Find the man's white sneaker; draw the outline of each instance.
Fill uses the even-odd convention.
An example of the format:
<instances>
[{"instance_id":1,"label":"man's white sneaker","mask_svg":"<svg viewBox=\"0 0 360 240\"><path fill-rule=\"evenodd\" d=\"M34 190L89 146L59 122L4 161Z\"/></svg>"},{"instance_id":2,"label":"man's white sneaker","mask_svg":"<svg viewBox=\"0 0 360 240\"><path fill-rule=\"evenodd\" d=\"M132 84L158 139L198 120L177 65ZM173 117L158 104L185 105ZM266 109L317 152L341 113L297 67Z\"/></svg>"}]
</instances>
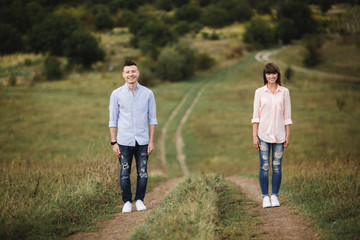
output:
<instances>
[{"instance_id":1,"label":"man's white sneaker","mask_svg":"<svg viewBox=\"0 0 360 240\"><path fill-rule=\"evenodd\" d=\"M132 210L132 205L130 201L127 201L124 205L122 211L124 213L130 213Z\"/></svg>"},{"instance_id":2,"label":"man's white sneaker","mask_svg":"<svg viewBox=\"0 0 360 240\"><path fill-rule=\"evenodd\" d=\"M139 211L143 211L147 209L142 200L137 200L136 203L136 210Z\"/></svg>"},{"instance_id":3,"label":"man's white sneaker","mask_svg":"<svg viewBox=\"0 0 360 240\"><path fill-rule=\"evenodd\" d=\"M265 196L264 198L263 196L263 208L268 208L272 206L270 200L269 196Z\"/></svg>"},{"instance_id":4,"label":"man's white sneaker","mask_svg":"<svg viewBox=\"0 0 360 240\"><path fill-rule=\"evenodd\" d=\"M280 205L280 204L276 195L271 195L271 206L274 207L279 207Z\"/></svg>"}]
</instances>

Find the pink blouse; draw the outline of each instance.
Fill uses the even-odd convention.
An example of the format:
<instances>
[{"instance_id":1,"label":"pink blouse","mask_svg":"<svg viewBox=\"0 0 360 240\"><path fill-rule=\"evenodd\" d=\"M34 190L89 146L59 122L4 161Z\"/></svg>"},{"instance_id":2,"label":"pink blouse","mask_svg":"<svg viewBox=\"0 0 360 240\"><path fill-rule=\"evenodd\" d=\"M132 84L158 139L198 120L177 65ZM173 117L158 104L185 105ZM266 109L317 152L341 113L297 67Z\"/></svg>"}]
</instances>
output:
<instances>
[{"instance_id":1,"label":"pink blouse","mask_svg":"<svg viewBox=\"0 0 360 240\"><path fill-rule=\"evenodd\" d=\"M254 105L254 109L253 114L252 123L259 123L258 133L258 137L262 140L269 143L284 143L286 135L285 126L292 124L291 115L291 107L290 94L288 89L279 85L278 86L276 91L274 94L267 88L267 84L255 91Z\"/></svg>"}]
</instances>

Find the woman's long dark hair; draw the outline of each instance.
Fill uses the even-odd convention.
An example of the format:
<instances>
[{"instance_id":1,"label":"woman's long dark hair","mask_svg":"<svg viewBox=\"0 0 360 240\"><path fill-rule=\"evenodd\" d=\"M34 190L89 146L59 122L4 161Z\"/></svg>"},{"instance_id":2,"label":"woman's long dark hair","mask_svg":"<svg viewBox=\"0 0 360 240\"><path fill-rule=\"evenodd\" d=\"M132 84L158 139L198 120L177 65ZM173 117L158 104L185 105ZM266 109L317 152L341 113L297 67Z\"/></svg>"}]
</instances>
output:
<instances>
[{"instance_id":1,"label":"woman's long dark hair","mask_svg":"<svg viewBox=\"0 0 360 240\"><path fill-rule=\"evenodd\" d=\"M263 73L264 85L266 85L267 84L266 73L277 73L278 75L276 82L278 84L281 86L281 77L280 68L274 63L267 63L264 68Z\"/></svg>"}]
</instances>

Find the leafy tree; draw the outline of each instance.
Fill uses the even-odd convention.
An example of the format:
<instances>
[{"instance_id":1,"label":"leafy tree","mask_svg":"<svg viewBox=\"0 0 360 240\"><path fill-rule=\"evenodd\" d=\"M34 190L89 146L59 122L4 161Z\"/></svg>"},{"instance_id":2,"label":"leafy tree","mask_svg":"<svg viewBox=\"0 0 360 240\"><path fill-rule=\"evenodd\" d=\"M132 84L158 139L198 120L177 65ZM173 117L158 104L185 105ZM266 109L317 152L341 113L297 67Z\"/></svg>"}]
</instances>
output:
<instances>
[{"instance_id":1,"label":"leafy tree","mask_svg":"<svg viewBox=\"0 0 360 240\"><path fill-rule=\"evenodd\" d=\"M295 39L299 39L306 34L311 34L316 32L318 24L317 24L316 20L312 17L312 13L310 9L307 5L306 3L296 1L294 2L287 2L281 5L280 6L278 10L278 17L280 21L285 18L286 19L290 19L294 22L294 27L297 33L295 37Z\"/></svg>"},{"instance_id":2,"label":"leafy tree","mask_svg":"<svg viewBox=\"0 0 360 240\"><path fill-rule=\"evenodd\" d=\"M295 40L298 35L298 33L294 23L293 20L285 18L282 18L277 24L275 28L275 34L277 39L281 40L284 44L289 44L293 38Z\"/></svg>"},{"instance_id":3,"label":"leafy tree","mask_svg":"<svg viewBox=\"0 0 360 240\"><path fill-rule=\"evenodd\" d=\"M42 22L34 26L31 30L28 36L28 44L33 51L45 53L49 51L51 55L55 55L62 56L64 47L63 45L64 41L71 36L74 31L81 28L80 22L70 14L64 14L60 15L54 14L49 14Z\"/></svg>"},{"instance_id":4,"label":"leafy tree","mask_svg":"<svg viewBox=\"0 0 360 240\"><path fill-rule=\"evenodd\" d=\"M176 42L178 37L175 31L172 26L166 23L160 19L144 13L140 13L129 16L130 22L129 29L133 36L130 41L133 47L140 48L144 54L150 54L154 60L158 55L161 48L171 43Z\"/></svg>"},{"instance_id":5,"label":"leafy tree","mask_svg":"<svg viewBox=\"0 0 360 240\"><path fill-rule=\"evenodd\" d=\"M172 0L173 4L174 2L175 7L179 8L180 7L189 3L191 1L189 0Z\"/></svg>"},{"instance_id":6,"label":"leafy tree","mask_svg":"<svg viewBox=\"0 0 360 240\"><path fill-rule=\"evenodd\" d=\"M203 10L203 14L201 18L202 21L204 25L216 28L220 28L225 26L231 23L231 18L227 11L214 5L210 5Z\"/></svg>"},{"instance_id":7,"label":"leafy tree","mask_svg":"<svg viewBox=\"0 0 360 240\"><path fill-rule=\"evenodd\" d=\"M17 29L12 27L11 25L5 24L0 23L0 54L8 54L13 53L17 51L21 51L23 47L23 43L21 34Z\"/></svg>"},{"instance_id":8,"label":"leafy tree","mask_svg":"<svg viewBox=\"0 0 360 240\"><path fill-rule=\"evenodd\" d=\"M69 65L78 64L82 64L86 68L91 68L91 65L99 61L103 61L105 57L105 52L100 48L99 48L97 40L89 33L85 31L75 31L69 38L64 41L64 55L67 57Z\"/></svg>"},{"instance_id":9,"label":"leafy tree","mask_svg":"<svg viewBox=\"0 0 360 240\"><path fill-rule=\"evenodd\" d=\"M109 14L105 13L100 13L96 15L95 19L94 24L97 30L106 30L114 28L115 24L113 20Z\"/></svg>"},{"instance_id":10,"label":"leafy tree","mask_svg":"<svg viewBox=\"0 0 360 240\"><path fill-rule=\"evenodd\" d=\"M253 14L253 11L249 4L238 4L234 6L230 11L233 21L243 22L248 21L252 18Z\"/></svg>"},{"instance_id":11,"label":"leafy tree","mask_svg":"<svg viewBox=\"0 0 360 240\"><path fill-rule=\"evenodd\" d=\"M243 36L244 38L244 42L248 43L252 43L261 47L267 47L274 43L274 32L269 23L262 19L258 18L253 18L247 26L245 32Z\"/></svg>"},{"instance_id":12,"label":"leafy tree","mask_svg":"<svg viewBox=\"0 0 360 240\"><path fill-rule=\"evenodd\" d=\"M18 30L21 34L25 34L31 27L31 19L30 19L28 11L23 2L19 0L16 0L11 3L7 3L6 6L0 8L0 23L3 23L12 26Z\"/></svg>"},{"instance_id":13,"label":"leafy tree","mask_svg":"<svg viewBox=\"0 0 360 240\"><path fill-rule=\"evenodd\" d=\"M158 9L162 9L163 10L168 11L172 10L172 1L170 0L156 0L155 5Z\"/></svg>"},{"instance_id":14,"label":"leafy tree","mask_svg":"<svg viewBox=\"0 0 360 240\"><path fill-rule=\"evenodd\" d=\"M175 13L175 18L179 21L184 21L193 22L199 20L199 19L201 15L201 10L200 8L193 5L183 5L183 6L177 9Z\"/></svg>"}]
</instances>

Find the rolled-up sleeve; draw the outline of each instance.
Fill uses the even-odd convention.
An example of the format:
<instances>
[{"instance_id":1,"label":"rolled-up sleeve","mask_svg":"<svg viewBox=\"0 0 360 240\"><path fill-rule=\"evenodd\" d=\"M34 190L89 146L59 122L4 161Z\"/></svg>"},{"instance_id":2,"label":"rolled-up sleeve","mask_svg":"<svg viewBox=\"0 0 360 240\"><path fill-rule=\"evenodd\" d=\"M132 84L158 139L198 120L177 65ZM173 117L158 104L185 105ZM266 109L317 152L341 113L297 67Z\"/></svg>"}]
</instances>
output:
<instances>
[{"instance_id":1,"label":"rolled-up sleeve","mask_svg":"<svg viewBox=\"0 0 360 240\"><path fill-rule=\"evenodd\" d=\"M259 91L255 91L254 103L253 110L253 116L251 122L254 123L259 123L260 121L260 95Z\"/></svg>"},{"instance_id":2,"label":"rolled-up sleeve","mask_svg":"<svg viewBox=\"0 0 360 240\"><path fill-rule=\"evenodd\" d=\"M293 123L291 117L291 105L290 94L288 90L285 92L284 99L284 124L287 125L291 125Z\"/></svg>"},{"instance_id":3,"label":"rolled-up sleeve","mask_svg":"<svg viewBox=\"0 0 360 240\"><path fill-rule=\"evenodd\" d=\"M110 97L109 110L109 127L118 127L119 110L117 98L115 93L113 91Z\"/></svg>"},{"instance_id":4,"label":"rolled-up sleeve","mask_svg":"<svg viewBox=\"0 0 360 240\"><path fill-rule=\"evenodd\" d=\"M155 98L153 93L151 91L151 95L150 93L148 104L149 104L149 111L148 115L149 125L157 125L156 108L156 103Z\"/></svg>"}]
</instances>

